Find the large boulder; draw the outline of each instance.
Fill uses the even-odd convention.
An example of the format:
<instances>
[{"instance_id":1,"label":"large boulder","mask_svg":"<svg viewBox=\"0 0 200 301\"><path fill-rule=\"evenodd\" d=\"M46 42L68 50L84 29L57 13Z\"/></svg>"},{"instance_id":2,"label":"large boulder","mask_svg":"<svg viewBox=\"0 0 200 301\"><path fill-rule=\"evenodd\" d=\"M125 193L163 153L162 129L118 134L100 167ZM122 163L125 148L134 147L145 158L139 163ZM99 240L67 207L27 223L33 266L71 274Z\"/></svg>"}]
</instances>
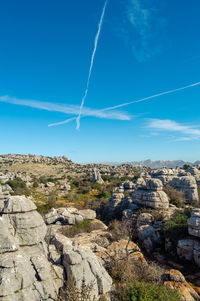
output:
<instances>
[{"instance_id":1,"label":"large boulder","mask_svg":"<svg viewBox=\"0 0 200 301\"><path fill-rule=\"evenodd\" d=\"M61 232L63 226L52 225L50 229L50 237L51 235L50 244L50 254L51 258L55 258L56 262L59 261L64 268L67 278L67 284L72 287L76 287L80 292L83 285L90 288L91 298L95 298L93 299L97 301L99 296L110 292L112 288L112 279L108 274L103 266L102 262L99 257L95 255L95 251L97 252L98 241L101 240L101 243L105 243L107 245L108 241L104 235L102 230L98 231L93 231L93 233L85 233L78 235L74 238L70 239L64 236ZM55 246L56 250L51 246Z\"/></svg>"},{"instance_id":2,"label":"large boulder","mask_svg":"<svg viewBox=\"0 0 200 301\"><path fill-rule=\"evenodd\" d=\"M91 297L94 297L97 301L99 295L108 293L111 289L112 285L112 280L98 259L94 254L89 248L80 247L77 249L75 248L64 250L63 259L63 264L67 273L68 283L75 286L80 290L83 284L91 288Z\"/></svg>"},{"instance_id":3,"label":"large boulder","mask_svg":"<svg viewBox=\"0 0 200 301\"><path fill-rule=\"evenodd\" d=\"M92 183L96 183L103 184L104 182L99 171L95 168L92 170Z\"/></svg>"},{"instance_id":4,"label":"large boulder","mask_svg":"<svg viewBox=\"0 0 200 301\"><path fill-rule=\"evenodd\" d=\"M188 230L189 234L193 236L200 237L200 209L194 209L192 212L191 216L188 220L187 222L188 224Z\"/></svg>"},{"instance_id":5,"label":"large boulder","mask_svg":"<svg viewBox=\"0 0 200 301\"><path fill-rule=\"evenodd\" d=\"M169 207L169 202L168 197L164 191L162 190L163 188L162 182L158 179L146 179L146 181L142 178L137 180L136 186L136 190L134 191L132 195L132 199L133 203L152 208L156 209L159 208L168 209Z\"/></svg>"},{"instance_id":6,"label":"large boulder","mask_svg":"<svg viewBox=\"0 0 200 301\"><path fill-rule=\"evenodd\" d=\"M194 260L194 261L200 268L200 243L198 240L194 239L183 239L178 241L177 249L177 253L180 258L184 259L189 261Z\"/></svg>"},{"instance_id":7,"label":"large boulder","mask_svg":"<svg viewBox=\"0 0 200 301\"><path fill-rule=\"evenodd\" d=\"M175 177L170 181L168 183L170 186L179 191L183 191L185 194L185 196L188 201L189 202L194 203L199 201L197 186L197 184L195 178L192 176L182 176L180 177Z\"/></svg>"},{"instance_id":8,"label":"large boulder","mask_svg":"<svg viewBox=\"0 0 200 301\"><path fill-rule=\"evenodd\" d=\"M53 208L48 211L45 215L44 218L47 225L59 223L58 224L70 225L74 225L79 223L86 219L92 220L96 218L96 212L93 210L88 209L84 210L79 210L73 207L68 207L70 208L61 208L55 209Z\"/></svg>"},{"instance_id":9,"label":"large boulder","mask_svg":"<svg viewBox=\"0 0 200 301\"><path fill-rule=\"evenodd\" d=\"M172 289L176 289L180 295L182 301L197 301L199 300L199 296L189 283L187 282L181 272L177 270L172 269L170 270L166 270L163 276L164 285L171 288Z\"/></svg>"},{"instance_id":10,"label":"large boulder","mask_svg":"<svg viewBox=\"0 0 200 301\"><path fill-rule=\"evenodd\" d=\"M62 286L62 279L59 279L52 265L47 258L47 247L44 238L46 234L46 226L42 218L36 211L35 205L27 198L19 196L14 196L0 202L0 225L1 229L0 234L0 291L1 301L7 301L12 300L16 301L23 300L32 300L36 301L45 300L57 300L58 289Z\"/></svg>"}]
</instances>

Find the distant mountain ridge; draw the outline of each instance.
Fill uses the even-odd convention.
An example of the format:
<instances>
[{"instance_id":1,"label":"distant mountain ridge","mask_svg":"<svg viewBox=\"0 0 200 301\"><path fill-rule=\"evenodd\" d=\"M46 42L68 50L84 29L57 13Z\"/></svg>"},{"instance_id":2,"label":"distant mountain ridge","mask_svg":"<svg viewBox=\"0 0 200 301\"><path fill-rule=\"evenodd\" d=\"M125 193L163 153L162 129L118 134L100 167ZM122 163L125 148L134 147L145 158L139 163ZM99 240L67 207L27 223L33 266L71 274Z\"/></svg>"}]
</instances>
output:
<instances>
[{"instance_id":1,"label":"distant mountain ridge","mask_svg":"<svg viewBox=\"0 0 200 301\"><path fill-rule=\"evenodd\" d=\"M130 162L131 165L136 166L144 166L152 168L159 168L166 167L171 168L182 167L186 164L191 165L191 166L200 164L200 162L199 160L194 162L195 163L188 162L181 160L159 160L153 161L149 159L148 160L138 161L140 162L134 161L135 162Z\"/></svg>"}]
</instances>

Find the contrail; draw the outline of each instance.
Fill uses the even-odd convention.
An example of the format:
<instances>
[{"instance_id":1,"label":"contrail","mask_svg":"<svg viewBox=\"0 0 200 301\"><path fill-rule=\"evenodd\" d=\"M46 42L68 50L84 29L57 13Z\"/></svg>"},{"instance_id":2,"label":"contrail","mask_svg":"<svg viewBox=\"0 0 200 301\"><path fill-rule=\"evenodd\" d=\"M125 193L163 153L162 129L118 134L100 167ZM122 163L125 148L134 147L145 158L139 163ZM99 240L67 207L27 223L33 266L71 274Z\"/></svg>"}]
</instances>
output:
<instances>
[{"instance_id":1,"label":"contrail","mask_svg":"<svg viewBox=\"0 0 200 301\"><path fill-rule=\"evenodd\" d=\"M60 125L68 123L76 119L78 117L73 117L71 118L61 122L53 123L48 125L48 127L51 127Z\"/></svg>"},{"instance_id":2,"label":"contrail","mask_svg":"<svg viewBox=\"0 0 200 301\"><path fill-rule=\"evenodd\" d=\"M200 85L200 82L198 82L179 88L175 88L177 89L170 90L156 94L140 99L134 101L128 102L111 107L105 108L98 111L101 112L102 112L116 109L122 107L130 105L136 103L145 101L151 99L168 94L174 93L182 90L190 88L195 86ZM64 124L69 122L77 118L75 117L66 120L62 122L60 122L50 125L51 126ZM86 117L87 115L83 116Z\"/></svg>"},{"instance_id":3,"label":"contrail","mask_svg":"<svg viewBox=\"0 0 200 301\"><path fill-rule=\"evenodd\" d=\"M94 45L94 49L92 55L91 60L88 77L87 83L84 95L82 99L82 100L78 117L76 119L77 124L76 129L78 130L80 127L80 119L82 112L82 111L86 97L87 97L89 85L90 84L90 80L93 66L95 55L97 49L98 43L99 38L103 22L104 17L107 4L108 0L106 0L105 4L104 5L102 13L98 27L98 30L95 39Z\"/></svg>"},{"instance_id":4,"label":"contrail","mask_svg":"<svg viewBox=\"0 0 200 301\"><path fill-rule=\"evenodd\" d=\"M198 83L195 83L179 88L163 92L147 97L140 99L134 101L128 102L111 107L106 108L99 111L105 111L112 110L122 107L130 105L136 103L141 102L154 98L168 94L174 93L182 90L190 88L196 86L200 84L200 82L196 82Z\"/></svg>"}]
</instances>

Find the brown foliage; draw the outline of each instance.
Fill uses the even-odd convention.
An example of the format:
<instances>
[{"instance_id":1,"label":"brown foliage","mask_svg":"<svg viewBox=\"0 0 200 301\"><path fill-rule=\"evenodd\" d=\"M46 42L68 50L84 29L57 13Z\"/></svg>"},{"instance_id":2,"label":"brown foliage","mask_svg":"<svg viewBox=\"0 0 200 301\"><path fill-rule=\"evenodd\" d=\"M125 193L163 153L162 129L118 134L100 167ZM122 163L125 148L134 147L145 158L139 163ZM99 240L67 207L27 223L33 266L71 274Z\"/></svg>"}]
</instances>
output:
<instances>
[{"instance_id":1,"label":"brown foliage","mask_svg":"<svg viewBox=\"0 0 200 301\"><path fill-rule=\"evenodd\" d=\"M168 196L170 200L170 204L171 203L179 208L183 208L185 206L186 200L184 192L178 191L174 189L170 186L166 186L164 189L165 192Z\"/></svg>"}]
</instances>

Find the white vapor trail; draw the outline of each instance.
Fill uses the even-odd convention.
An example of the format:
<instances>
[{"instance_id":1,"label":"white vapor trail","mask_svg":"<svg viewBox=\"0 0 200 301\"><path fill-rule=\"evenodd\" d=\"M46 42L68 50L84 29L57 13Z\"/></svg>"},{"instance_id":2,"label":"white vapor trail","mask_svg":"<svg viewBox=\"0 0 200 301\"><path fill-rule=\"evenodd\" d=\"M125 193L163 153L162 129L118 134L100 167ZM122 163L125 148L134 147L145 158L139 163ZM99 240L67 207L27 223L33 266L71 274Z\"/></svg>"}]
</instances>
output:
<instances>
[{"instance_id":1,"label":"white vapor trail","mask_svg":"<svg viewBox=\"0 0 200 301\"><path fill-rule=\"evenodd\" d=\"M73 117L71 118L61 122L53 123L48 125L48 127L51 127L65 124L70 122L74 120L76 120L77 117Z\"/></svg>"},{"instance_id":2,"label":"white vapor trail","mask_svg":"<svg viewBox=\"0 0 200 301\"><path fill-rule=\"evenodd\" d=\"M0 96L0 103L2 102L10 104L24 106L48 111L59 112L69 115L77 116L79 111L79 106L67 104L63 104L38 101L35 100L21 99L16 98L5 95L6 96ZM92 117L108 119L125 120L130 120L131 116L125 112L113 111L99 112L101 111L93 109L85 107L84 106L82 113L82 117L86 116L90 116ZM74 118L70 118L70 121L76 119L76 117L72 117ZM60 125L58 124L60 123L56 124L54 125Z\"/></svg>"},{"instance_id":3,"label":"white vapor trail","mask_svg":"<svg viewBox=\"0 0 200 301\"><path fill-rule=\"evenodd\" d=\"M168 94L174 93L179 91L187 89L195 86L200 85L200 82L196 82L198 83L195 83L179 88L171 90L170 90L156 94L155 94L151 96L140 99L134 101L128 102L111 107L110 107L100 110L101 112L106 111L112 110L126 106L136 103L141 102L154 98Z\"/></svg>"},{"instance_id":4,"label":"white vapor trail","mask_svg":"<svg viewBox=\"0 0 200 301\"><path fill-rule=\"evenodd\" d=\"M170 90L156 94L140 99L134 101L128 102L111 107L106 108L99 110L99 112L103 112L113 110L122 107L130 105L136 103L141 102L154 98L168 94L174 93L182 90L190 88L195 86L200 85L200 82L198 82L179 88L175 88L177 89ZM51 125L59 125L67 123L75 119L75 117L66 120L62 122L58 122L58 123Z\"/></svg>"},{"instance_id":5,"label":"white vapor trail","mask_svg":"<svg viewBox=\"0 0 200 301\"><path fill-rule=\"evenodd\" d=\"M107 4L108 0L106 0L105 4L104 5L100 20L98 27L98 30L95 39L94 45L94 49L92 55L91 60L88 77L87 83L84 95L82 99L81 106L80 104L80 109L78 117L76 119L77 124L76 129L78 130L80 127L80 120L82 112L83 107L88 93L88 89L89 87L92 70L95 56L98 44L98 42L102 26L104 17Z\"/></svg>"}]
</instances>

